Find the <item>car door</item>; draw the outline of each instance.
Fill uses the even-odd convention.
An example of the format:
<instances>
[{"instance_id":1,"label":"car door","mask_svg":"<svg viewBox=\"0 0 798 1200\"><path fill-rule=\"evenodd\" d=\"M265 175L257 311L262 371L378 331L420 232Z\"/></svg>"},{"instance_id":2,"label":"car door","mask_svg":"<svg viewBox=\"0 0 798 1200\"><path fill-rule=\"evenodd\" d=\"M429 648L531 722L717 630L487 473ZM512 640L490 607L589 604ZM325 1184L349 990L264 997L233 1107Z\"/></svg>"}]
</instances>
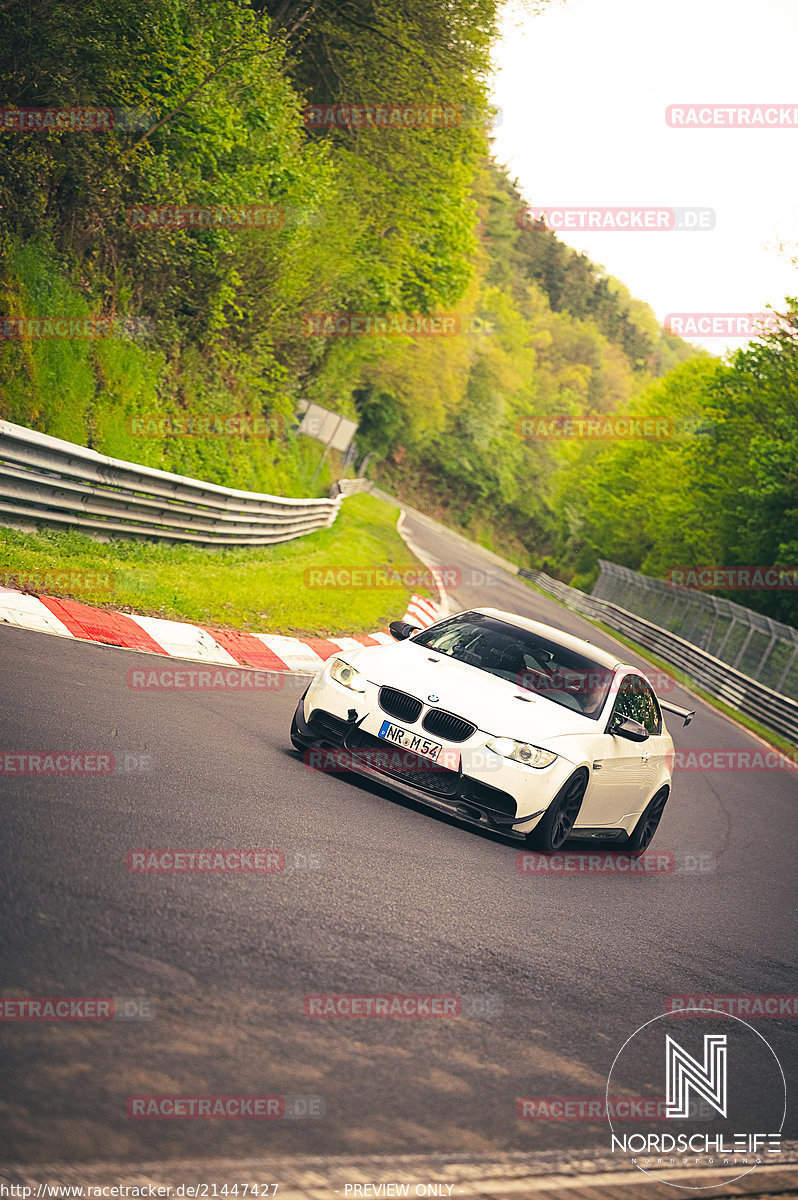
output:
<instances>
[{"instance_id":1,"label":"car door","mask_svg":"<svg viewBox=\"0 0 798 1200\"><path fill-rule=\"evenodd\" d=\"M672 743L670 737L665 730L661 710L653 689L644 677L636 676L639 681L637 692L639 698L637 707L638 715L636 719L642 723L649 734L649 740L641 745L647 750L649 779L647 792L644 798L644 803L648 801L661 783L668 779L670 771L669 756L672 749Z\"/></svg>"},{"instance_id":2,"label":"car door","mask_svg":"<svg viewBox=\"0 0 798 1200\"><path fill-rule=\"evenodd\" d=\"M657 734L662 728L661 716L649 684L638 674L629 672L621 680L603 732L595 740L590 786L576 825L593 827L614 824L627 815L641 811L648 799L655 779L652 751L661 750ZM608 732L618 716L631 718L643 724L650 737L645 742L634 742Z\"/></svg>"}]
</instances>

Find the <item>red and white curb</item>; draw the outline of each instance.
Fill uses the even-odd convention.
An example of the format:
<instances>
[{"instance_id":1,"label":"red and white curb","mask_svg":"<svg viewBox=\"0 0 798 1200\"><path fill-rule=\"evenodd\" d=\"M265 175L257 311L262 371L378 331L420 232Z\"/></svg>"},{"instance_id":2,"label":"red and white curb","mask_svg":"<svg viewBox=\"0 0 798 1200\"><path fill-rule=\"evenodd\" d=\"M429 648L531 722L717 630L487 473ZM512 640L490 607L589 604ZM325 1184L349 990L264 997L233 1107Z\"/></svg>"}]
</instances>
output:
<instances>
[{"instance_id":1,"label":"red and white curb","mask_svg":"<svg viewBox=\"0 0 798 1200\"><path fill-rule=\"evenodd\" d=\"M333 654L350 649L389 643L394 639L385 631L339 638L303 638L220 630L187 623L93 607L68 599L41 594L35 595L0 587L0 622L26 629L102 644L210 664L250 667L270 671L313 673ZM430 600L414 594L402 619L425 629L441 618L439 606Z\"/></svg>"}]
</instances>

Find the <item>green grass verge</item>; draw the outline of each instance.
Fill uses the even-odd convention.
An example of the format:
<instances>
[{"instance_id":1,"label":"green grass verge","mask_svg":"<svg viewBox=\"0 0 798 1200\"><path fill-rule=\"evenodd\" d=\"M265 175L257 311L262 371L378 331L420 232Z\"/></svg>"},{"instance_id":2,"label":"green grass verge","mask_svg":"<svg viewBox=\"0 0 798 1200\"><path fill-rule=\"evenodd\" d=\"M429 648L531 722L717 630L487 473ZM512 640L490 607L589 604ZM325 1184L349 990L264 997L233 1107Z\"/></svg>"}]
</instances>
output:
<instances>
[{"instance_id":1,"label":"green grass verge","mask_svg":"<svg viewBox=\"0 0 798 1200\"><path fill-rule=\"evenodd\" d=\"M364 493L345 499L334 526L273 547L214 550L131 541L98 542L74 531L44 530L28 534L0 527L0 568L4 577L27 571L106 573L111 577L106 586L87 587L88 577L52 587L47 579L29 590L71 597L88 604L196 623L251 631L318 636L370 632L403 615L411 591L430 596L428 587L369 587L308 586L308 570L391 568L397 572L425 570L396 533L397 507Z\"/></svg>"},{"instance_id":2,"label":"green grass verge","mask_svg":"<svg viewBox=\"0 0 798 1200\"><path fill-rule=\"evenodd\" d=\"M797 748L781 735L747 715L735 709L702 688L686 673L672 664L660 658L628 637L602 622L583 617L591 624L624 645L652 665L662 670L711 706L757 735L774 748L786 753L791 757ZM551 600L557 600L552 595L532 582L519 576L529 587Z\"/></svg>"}]
</instances>

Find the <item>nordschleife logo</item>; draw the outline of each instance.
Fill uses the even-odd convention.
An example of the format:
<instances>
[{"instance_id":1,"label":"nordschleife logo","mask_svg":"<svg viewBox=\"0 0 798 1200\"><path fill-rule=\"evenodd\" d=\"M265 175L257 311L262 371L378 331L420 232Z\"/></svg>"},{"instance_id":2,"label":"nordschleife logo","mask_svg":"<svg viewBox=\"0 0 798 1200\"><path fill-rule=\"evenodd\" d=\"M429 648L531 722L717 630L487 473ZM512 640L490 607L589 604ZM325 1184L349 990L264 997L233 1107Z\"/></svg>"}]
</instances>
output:
<instances>
[{"instance_id":1,"label":"nordschleife logo","mask_svg":"<svg viewBox=\"0 0 798 1200\"><path fill-rule=\"evenodd\" d=\"M607 1081L606 1108L611 1136L611 1152L651 1178L692 1192L729 1184L766 1163L778 1164L781 1151L781 1133L786 1114L786 1087L783 1069L772 1046L753 1026L739 1018L716 1010L702 1010L702 1016L694 1020L681 1013L665 1013L653 1018L632 1032L614 1058ZM665 1106L643 1105L639 1111L656 1114L625 1123L620 1133L613 1126L611 1100L620 1095L652 1099L665 1097ZM701 1184L700 1173L709 1171L706 1184Z\"/></svg>"},{"instance_id":2,"label":"nordschleife logo","mask_svg":"<svg viewBox=\"0 0 798 1200\"><path fill-rule=\"evenodd\" d=\"M703 1064L696 1061L675 1039L666 1034L666 1118L671 1119L686 1119L690 1117L689 1100L691 1091L708 1102L723 1117L727 1117L727 1035L704 1035Z\"/></svg>"}]
</instances>

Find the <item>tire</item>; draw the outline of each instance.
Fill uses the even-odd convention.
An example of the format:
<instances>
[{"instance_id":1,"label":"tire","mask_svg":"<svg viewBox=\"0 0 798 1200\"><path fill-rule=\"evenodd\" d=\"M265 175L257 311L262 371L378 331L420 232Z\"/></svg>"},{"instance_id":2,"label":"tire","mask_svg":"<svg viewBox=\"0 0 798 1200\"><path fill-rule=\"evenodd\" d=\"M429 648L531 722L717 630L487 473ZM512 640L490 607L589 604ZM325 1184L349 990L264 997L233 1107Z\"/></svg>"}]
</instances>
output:
<instances>
[{"instance_id":1,"label":"tire","mask_svg":"<svg viewBox=\"0 0 798 1200\"><path fill-rule=\"evenodd\" d=\"M665 784L654 796L649 802L626 842L619 844L617 848L636 856L642 854L649 846L656 832L665 808L669 795L669 787Z\"/></svg>"},{"instance_id":2,"label":"tire","mask_svg":"<svg viewBox=\"0 0 798 1200\"><path fill-rule=\"evenodd\" d=\"M580 769L572 775L560 789L539 823L526 837L526 844L529 848L548 853L558 850L570 835L579 813L588 783L588 772L584 769Z\"/></svg>"},{"instance_id":3,"label":"tire","mask_svg":"<svg viewBox=\"0 0 798 1200\"><path fill-rule=\"evenodd\" d=\"M289 736L292 744L296 750L302 753L308 748L308 744L300 738L297 720L297 715L302 709L303 701L308 689L307 688L300 698L294 714L292 718L290 732Z\"/></svg>"}]
</instances>

